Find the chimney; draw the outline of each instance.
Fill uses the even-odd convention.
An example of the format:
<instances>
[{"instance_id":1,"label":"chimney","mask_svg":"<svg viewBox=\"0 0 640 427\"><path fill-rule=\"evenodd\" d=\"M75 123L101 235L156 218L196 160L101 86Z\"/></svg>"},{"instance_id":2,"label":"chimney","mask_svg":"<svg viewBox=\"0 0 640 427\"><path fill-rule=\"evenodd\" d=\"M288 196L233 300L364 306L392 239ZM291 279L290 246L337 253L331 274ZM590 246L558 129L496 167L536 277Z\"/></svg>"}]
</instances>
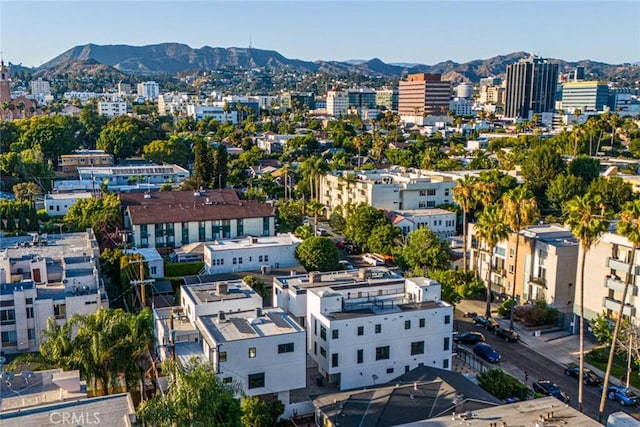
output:
<instances>
[{"instance_id":1,"label":"chimney","mask_svg":"<svg viewBox=\"0 0 640 427\"><path fill-rule=\"evenodd\" d=\"M262 308L258 307L257 306L255 310L256 316L257 318L262 317L263 313L262 312Z\"/></svg>"},{"instance_id":2,"label":"chimney","mask_svg":"<svg viewBox=\"0 0 640 427\"><path fill-rule=\"evenodd\" d=\"M310 272L308 278L309 279L309 283L320 283L321 281L321 273L316 271L312 272Z\"/></svg>"},{"instance_id":3,"label":"chimney","mask_svg":"<svg viewBox=\"0 0 640 427\"><path fill-rule=\"evenodd\" d=\"M225 322L226 320L226 316L225 312L221 310L221 311L218 312L218 318L219 322Z\"/></svg>"},{"instance_id":4,"label":"chimney","mask_svg":"<svg viewBox=\"0 0 640 427\"><path fill-rule=\"evenodd\" d=\"M228 292L228 284L225 282L219 282L217 283L216 284L216 290L219 296L220 295L226 295Z\"/></svg>"},{"instance_id":5,"label":"chimney","mask_svg":"<svg viewBox=\"0 0 640 427\"><path fill-rule=\"evenodd\" d=\"M368 269L364 268L360 268L358 271L358 278L361 280L367 280L371 278L372 276L371 271Z\"/></svg>"}]
</instances>

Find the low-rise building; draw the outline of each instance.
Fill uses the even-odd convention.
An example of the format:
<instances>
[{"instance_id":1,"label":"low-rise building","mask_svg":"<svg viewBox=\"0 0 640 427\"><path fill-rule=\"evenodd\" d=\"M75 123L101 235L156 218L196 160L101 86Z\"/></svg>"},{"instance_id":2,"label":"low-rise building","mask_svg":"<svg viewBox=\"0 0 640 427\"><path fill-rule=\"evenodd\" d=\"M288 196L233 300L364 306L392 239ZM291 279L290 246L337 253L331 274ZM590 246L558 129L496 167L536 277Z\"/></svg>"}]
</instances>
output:
<instances>
[{"instance_id":1,"label":"low-rise building","mask_svg":"<svg viewBox=\"0 0 640 427\"><path fill-rule=\"evenodd\" d=\"M447 210L436 208L428 209L406 210L390 212L390 218L393 224L401 229L403 234L406 235L420 228L427 227L442 239L448 238L456 235L456 213Z\"/></svg>"},{"instance_id":2,"label":"low-rise building","mask_svg":"<svg viewBox=\"0 0 640 427\"><path fill-rule=\"evenodd\" d=\"M263 237L249 237L245 239L220 240L204 246L204 262L208 274L217 274L242 271L268 270L294 266L299 264L295 256L295 251L302 240L291 234Z\"/></svg>"},{"instance_id":3,"label":"low-rise building","mask_svg":"<svg viewBox=\"0 0 640 427\"><path fill-rule=\"evenodd\" d=\"M68 212L70 207L75 204L79 200L93 197L93 193L89 192L75 192L73 193L58 193L46 194L44 197L44 201L45 209L48 215L53 217L58 216L65 216Z\"/></svg>"},{"instance_id":4,"label":"low-rise building","mask_svg":"<svg viewBox=\"0 0 640 427\"><path fill-rule=\"evenodd\" d=\"M132 242L137 247L176 248L184 244L234 238L241 236L273 236L275 229L275 214L273 206L253 200L241 200L233 189L218 189L216 190L156 192L152 193L122 193L120 198L124 211L124 219L125 227L132 232Z\"/></svg>"},{"instance_id":5,"label":"low-rise building","mask_svg":"<svg viewBox=\"0 0 640 427\"><path fill-rule=\"evenodd\" d=\"M155 248L134 248L130 249L126 249L123 253L133 255L138 255L142 257L144 265L149 273L149 277L155 279L164 277L164 261L162 257Z\"/></svg>"},{"instance_id":6,"label":"low-rise building","mask_svg":"<svg viewBox=\"0 0 640 427\"><path fill-rule=\"evenodd\" d=\"M91 229L84 233L76 233L19 237L5 237L0 240L0 314L1 333L0 350L7 353L31 352L37 351L43 339L40 332L47 328L47 320L52 316L61 324L77 313L85 315L91 314L101 307L108 307L108 301L104 287L99 278L99 248Z\"/></svg>"},{"instance_id":7,"label":"low-rise building","mask_svg":"<svg viewBox=\"0 0 640 427\"><path fill-rule=\"evenodd\" d=\"M166 165L147 164L143 165L100 167L78 167L77 171L80 180L91 182L93 187L98 188L105 186L110 191L118 192L127 191L153 191L158 190L163 184L177 185L190 176L190 172L178 165Z\"/></svg>"},{"instance_id":8,"label":"low-rise building","mask_svg":"<svg viewBox=\"0 0 640 427\"><path fill-rule=\"evenodd\" d=\"M190 104L186 105L186 112L187 116L191 117L196 121L200 121L206 118L209 119L213 119L221 123L225 123L238 124L238 112L227 109L224 102L218 102L207 105L202 105Z\"/></svg>"},{"instance_id":9,"label":"low-rise building","mask_svg":"<svg viewBox=\"0 0 640 427\"><path fill-rule=\"evenodd\" d=\"M114 165L113 155L108 154L103 150L96 150L82 149L80 150L76 150L71 154L61 155L58 160L58 168L55 174L61 177L68 178L78 177L78 167L109 167Z\"/></svg>"},{"instance_id":10,"label":"low-rise building","mask_svg":"<svg viewBox=\"0 0 640 427\"><path fill-rule=\"evenodd\" d=\"M119 116L126 115L128 112L128 102L121 100L103 100L98 103L98 113L107 117L112 118Z\"/></svg>"},{"instance_id":11,"label":"low-rise building","mask_svg":"<svg viewBox=\"0 0 640 427\"><path fill-rule=\"evenodd\" d=\"M307 298L307 350L309 355L318 365L319 374L342 390L369 386L387 382L398 376L420 366L427 366L450 369L452 353L453 306L441 300L441 284L429 279L420 277L407 279L401 284L388 283L366 287L354 286L349 290L328 286L309 290Z\"/></svg>"}]
</instances>

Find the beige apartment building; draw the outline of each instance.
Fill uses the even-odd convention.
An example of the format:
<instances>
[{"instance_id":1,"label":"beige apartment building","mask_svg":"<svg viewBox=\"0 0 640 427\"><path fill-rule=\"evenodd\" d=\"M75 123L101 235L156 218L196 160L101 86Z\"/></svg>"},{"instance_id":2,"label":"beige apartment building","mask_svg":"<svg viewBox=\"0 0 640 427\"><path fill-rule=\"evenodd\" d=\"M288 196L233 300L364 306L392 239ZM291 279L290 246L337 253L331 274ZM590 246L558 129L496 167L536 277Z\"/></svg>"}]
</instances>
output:
<instances>
[{"instance_id":1,"label":"beige apartment building","mask_svg":"<svg viewBox=\"0 0 640 427\"><path fill-rule=\"evenodd\" d=\"M61 155L58 161L58 165L57 176L68 178L78 177L78 167L108 167L114 165L113 156L102 150L95 150L83 149L81 150L75 150L73 154Z\"/></svg>"}]
</instances>

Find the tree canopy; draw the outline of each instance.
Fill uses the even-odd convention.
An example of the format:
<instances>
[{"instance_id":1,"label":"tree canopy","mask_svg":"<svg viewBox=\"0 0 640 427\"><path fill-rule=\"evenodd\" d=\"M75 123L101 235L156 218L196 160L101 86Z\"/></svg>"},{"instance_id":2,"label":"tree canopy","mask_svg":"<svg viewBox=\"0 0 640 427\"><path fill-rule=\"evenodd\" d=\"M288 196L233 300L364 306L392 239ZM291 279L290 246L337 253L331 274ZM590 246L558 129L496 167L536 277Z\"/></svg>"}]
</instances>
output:
<instances>
[{"instance_id":1,"label":"tree canopy","mask_svg":"<svg viewBox=\"0 0 640 427\"><path fill-rule=\"evenodd\" d=\"M330 239L322 236L313 236L306 239L300 244L296 250L296 257L307 271L332 271L340 269L339 262L339 255L336 247Z\"/></svg>"}]
</instances>

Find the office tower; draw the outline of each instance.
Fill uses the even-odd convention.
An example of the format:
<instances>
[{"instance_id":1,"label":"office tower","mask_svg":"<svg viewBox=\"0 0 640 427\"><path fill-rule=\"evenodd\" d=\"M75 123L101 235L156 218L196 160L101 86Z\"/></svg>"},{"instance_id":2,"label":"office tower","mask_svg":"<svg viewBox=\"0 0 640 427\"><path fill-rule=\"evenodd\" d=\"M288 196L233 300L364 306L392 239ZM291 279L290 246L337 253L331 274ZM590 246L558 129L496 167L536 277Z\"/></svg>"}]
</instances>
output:
<instances>
[{"instance_id":1,"label":"office tower","mask_svg":"<svg viewBox=\"0 0 640 427\"><path fill-rule=\"evenodd\" d=\"M531 56L516 63L507 66L505 117L530 119L532 115L544 112L553 112L555 107L556 83L558 79L558 65L549 63L540 57Z\"/></svg>"},{"instance_id":2,"label":"office tower","mask_svg":"<svg viewBox=\"0 0 640 427\"><path fill-rule=\"evenodd\" d=\"M407 75L407 80L401 80L399 83L399 92L398 111L401 116L422 115L438 115L446 113L451 95L451 85L449 81L443 81L440 74L427 74L421 73Z\"/></svg>"}]
</instances>

